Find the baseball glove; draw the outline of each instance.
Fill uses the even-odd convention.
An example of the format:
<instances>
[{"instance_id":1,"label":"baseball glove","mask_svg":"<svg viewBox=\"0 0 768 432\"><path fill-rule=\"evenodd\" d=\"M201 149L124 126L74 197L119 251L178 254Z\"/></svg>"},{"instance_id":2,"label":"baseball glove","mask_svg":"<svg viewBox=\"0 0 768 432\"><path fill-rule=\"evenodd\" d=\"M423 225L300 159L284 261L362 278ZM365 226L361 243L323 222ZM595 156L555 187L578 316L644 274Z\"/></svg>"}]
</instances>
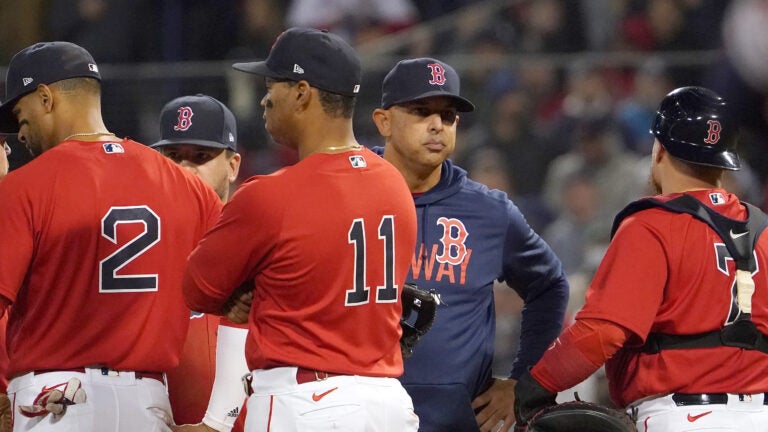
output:
<instances>
[{"instance_id":1,"label":"baseball glove","mask_svg":"<svg viewBox=\"0 0 768 432\"><path fill-rule=\"evenodd\" d=\"M434 321L437 307L441 302L439 295L433 290L428 291L420 289L415 285L406 283L403 288L401 299L402 299L402 314L400 322L402 329L402 335L400 341L402 354L403 358L409 358L413 353L413 349L419 340L431 327ZM409 321L412 312L416 312L416 317L413 322Z\"/></svg>"},{"instance_id":2,"label":"baseball glove","mask_svg":"<svg viewBox=\"0 0 768 432\"><path fill-rule=\"evenodd\" d=\"M573 401L547 407L539 411L528 423L527 432L637 432L635 424L627 414L621 411L593 403L582 401Z\"/></svg>"}]
</instances>

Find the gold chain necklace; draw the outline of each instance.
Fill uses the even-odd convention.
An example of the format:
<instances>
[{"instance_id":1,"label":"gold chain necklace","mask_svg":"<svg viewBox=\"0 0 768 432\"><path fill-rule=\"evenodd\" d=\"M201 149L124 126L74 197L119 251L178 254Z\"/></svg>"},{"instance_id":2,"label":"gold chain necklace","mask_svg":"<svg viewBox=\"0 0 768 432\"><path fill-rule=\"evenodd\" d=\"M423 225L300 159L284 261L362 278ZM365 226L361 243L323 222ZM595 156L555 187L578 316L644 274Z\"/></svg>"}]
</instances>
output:
<instances>
[{"instance_id":1,"label":"gold chain necklace","mask_svg":"<svg viewBox=\"0 0 768 432\"><path fill-rule=\"evenodd\" d=\"M340 150L353 149L358 149L362 148L362 146L358 144L349 144L351 145L339 146L334 146L324 147L318 150L338 151Z\"/></svg>"},{"instance_id":2,"label":"gold chain necklace","mask_svg":"<svg viewBox=\"0 0 768 432\"><path fill-rule=\"evenodd\" d=\"M104 132L98 132L82 133L78 133L72 134L66 137L61 142L69 140L70 138L77 137L94 136L103 135L116 136L115 134L108 131Z\"/></svg>"}]
</instances>

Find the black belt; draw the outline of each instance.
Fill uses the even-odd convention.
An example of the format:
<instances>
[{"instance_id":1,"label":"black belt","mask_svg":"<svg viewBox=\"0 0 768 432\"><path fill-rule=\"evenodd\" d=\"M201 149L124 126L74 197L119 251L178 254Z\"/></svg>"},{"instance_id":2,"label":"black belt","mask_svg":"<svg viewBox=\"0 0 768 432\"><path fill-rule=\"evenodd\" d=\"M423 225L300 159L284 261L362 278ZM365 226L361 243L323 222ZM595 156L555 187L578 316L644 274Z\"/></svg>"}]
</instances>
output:
<instances>
[{"instance_id":1,"label":"black belt","mask_svg":"<svg viewBox=\"0 0 768 432\"><path fill-rule=\"evenodd\" d=\"M688 394L676 393L671 396L677 406L700 405L723 404L727 404L729 395L725 393ZM739 401L743 401L751 395L748 394L738 394ZM764 399L763 404L768 406L768 393L764 393Z\"/></svg>"}]
</instances>

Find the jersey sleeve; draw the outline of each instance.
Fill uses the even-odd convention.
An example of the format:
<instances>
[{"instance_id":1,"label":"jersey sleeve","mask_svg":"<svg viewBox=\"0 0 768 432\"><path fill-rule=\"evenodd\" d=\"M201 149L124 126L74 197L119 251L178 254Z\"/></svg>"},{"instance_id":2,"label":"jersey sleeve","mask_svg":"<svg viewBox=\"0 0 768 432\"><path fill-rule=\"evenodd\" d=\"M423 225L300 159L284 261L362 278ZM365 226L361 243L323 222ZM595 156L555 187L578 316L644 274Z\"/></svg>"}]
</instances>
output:
<instances>
[{"instance_id":1,"label":"jersey sleeve","mask_svg":"<svg viewBox=\"0 0 768 432\"><path fill-rule=\"evenodd\" d=\"M525 304L522 314L521 331L518 354L514 362L511 377L516 379L530 366L536 363L550 344L558 335L562 329L564 318L569 296L569 285L559 259L538 234L529 226L520 212L513 204L509 203L508 213L509 219L503 257L503 275L507 284L518 292Z\"/></svg>"},{"instance_id":2,"label":"jersey sleeve","mask_svg":"<svg viewBox=\"0 0 768 432\"><path fill-rule=\"evenodd\" d=\"M0 262L0 294L11 302L14 302L24 279L26 271L32 259L35 234L32 230L32 213L29 205L32 198L22 195L22 188L14 185L15 176L9 174L0 184L0 216L2 220L0 224Z\"/></svg>"},{"instance_id":3,"label":"jersey sleeve","mask_svg":"<svg viewBox=\"0 0 768 432\"><path fill-rule=\"evenodd\" d=\"M658 229L634 215L626 219L618 229L587 291L584 305L576 316L577 319L595 318L612 322L630 330L642 343L649 332L663 298L668 274L667 259L663 239Z\"/></svg>"},{"instance_id":4,"label":"jersey sleeve","mask_svg":"<svg viewBox=\"0 0 768 432\"><path fill-rule=\"evenodd\" d=\"M184 273L183 290L185 301L190 309L208 313L220 314L221 307L238 286L253 276L253 272L265 251L261 240L268 237L267 223L254 223L253 220L264 220L265 213L260 211L258 203L263 202L256 187L240 189L224 207L221 216L215 226L207 232L190 256Z\"/></svg>"}]
</instances>

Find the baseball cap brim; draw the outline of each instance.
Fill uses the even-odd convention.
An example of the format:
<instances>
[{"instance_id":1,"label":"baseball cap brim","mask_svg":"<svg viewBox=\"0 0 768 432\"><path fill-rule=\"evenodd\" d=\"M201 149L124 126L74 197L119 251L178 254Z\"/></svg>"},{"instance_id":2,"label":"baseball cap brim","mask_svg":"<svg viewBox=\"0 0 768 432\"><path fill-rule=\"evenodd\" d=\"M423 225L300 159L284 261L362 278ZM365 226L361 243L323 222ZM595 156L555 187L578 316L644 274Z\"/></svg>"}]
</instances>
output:
<instances>
[{"instance_id":1,"label":"baseball cap brim","mask_svg":"<svg viewBox=\"0 0 768 432\"><path fill-rule=\"evenodd\" d=\"M19 129L19 125L15 115L13 113L13 109L20 98L31 92L30 92L19 95L17 97L4 102L0 107L0 133L13 134L18 133Z\"/></svg>"},{"instance_id":2,"label":"baseball cap brim","mask_svg":"<svg viewBox=\"0 0 768 432\"><path fill-rule=\"evenodd\" d=\"M462 112L471 112L475 110L475 105L467 99L460 96L449 94L443 91L431 91L419 95L419 96L393 102L382 108L386 109L394 105L398 105L419 100L421 100L432 97L445 97L454 100L457 111Z\"/></svg>"},{"instance_id":3,"label":"baseball cap brim","mask_svg":"<svg viewBox=\"0 0 768 432\"><path fill-rule=\"evenodd\" d=\"M225 144L220 143L215 141L206 140L188 139L165 139L150 145L151 148L156 148L165 146L170 145L196 145L206 147L221 149L226 149L231 147Z\"/></svg>"},{"instance_id":4,"label":"baseball cap brim","mask_svg":"<svg viewBox=\"0 0 768 432\"><path fill-rule=\"evenodd\" d=\"M266 61L260 61L258 62L248 62L236 63L232 65L233 68L240 71L276 79L285 78L277 73L273 71L267 66Z\"/></svg>"}]
</instances>

